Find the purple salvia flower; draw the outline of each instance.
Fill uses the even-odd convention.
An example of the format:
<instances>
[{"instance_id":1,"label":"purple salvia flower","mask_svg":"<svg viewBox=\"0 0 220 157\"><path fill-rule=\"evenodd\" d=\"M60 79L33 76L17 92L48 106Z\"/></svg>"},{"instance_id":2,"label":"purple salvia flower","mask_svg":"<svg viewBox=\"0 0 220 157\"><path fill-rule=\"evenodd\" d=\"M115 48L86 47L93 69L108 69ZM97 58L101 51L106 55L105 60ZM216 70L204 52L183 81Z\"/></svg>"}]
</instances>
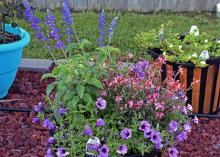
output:
<instances>
[{"instance_id":1,"label":"purple salvia flower","mask_svg":"<svg viewBox=\"0 0 220 157\"><path fill-rule=\"evenodd\" d=\"M109 147L108 149L107 145L103 145L99 150L99 156L97 157L108 157L109 155L108 156L109 151Z\"/></svg>"},{"instance_id":2,"label":"purple salvia flower","mask_svg":"<svg viewBox=\"0 0 220 157\"><path fill-rule=\"evenodd\" d=\"M54 154L53 150L51 149L53 148L48 148L48 149L44 157L55 157Z\"/></svg>"},{"instance_id":3,"label":"purple salvia flower","mask_svg":"<svg viewBox=\"0 0 220 157\"><path fill-rule=\"evenodd\" d=\"M163 144L161 143L157 143L154 145L155 149L160 150L163 146Z\"/></svg>"},{"instance_id":4,"label":"purple salvia flower","mask_svg":"<svg viewBox=\"0 0 220 157\"><path fill-rule=\"evenodd\" d=\"M98 98L96 102L96 106L101 110L104 110L105 109L107 104L105 100L102 98Z\"/></svg>"},{"instance_id":5,"label":"purple salvia flower","mask_svg":"<svg viewBox=\"0 0 220 157\"><path fill-rule=\"evenodd\" d=\"M116 29L117 25L117 23L118 17L115 17L110 24L109 28L108 29L109 35L109 39L110 41L113 37L114 30Z\"/></svg>"},{"instance_id":6,"label":"purple salvia flower","mask_svg":"<svg viewBox=\"0 0 220 157\"><path fill-rule=\"evenodd\" d=\"M151 125L146 121L141 121L139 126L139 130L146 132L148 132L152 129L150 129Z\"/></svg>"},{"instance_id":7,"label":"purple salvia flower","mask_svg":"<svg viewBox=\"0 0 220 157\"><path fill-rule=\"evenodd\" d=\"M84 127L83 134L82 132L83 136L87 135L92 136L93 133L90 127L88 126L90 125L85 125Z\"/></svg>"},{"instance_id":8,"label":"purple salvia flower","mask_svg":"<svg viewBox=\"0 0 220 157\"><path fill-rule=\"evenodd\" d=\"M72 15L71 10L67 1L68 0L63 0L62 7L63 20L65 21L66 25L66 32L68 35L68 39L66 40L70 43L72 42L72 38L73 34L72 30L70 29L70 25L74 24L73 23Z\"/></svg>"},{"instance_id":9,"label":"purple salvia flower","mask_svg":"<svg viewBox=\"0 0 220 157\"><path fill-rule=\"evenodd\" d=\"M103 42L106 35L105 31L106 19L106 15L103 9L100 14L98 22L99 24L99 26L98 26L100 30L100 36L98 40L98 44L100 47L104 46L104 43Z\"/></svg>"},{"instance_id":10,"label":"purple salvia flower","mask_svg":"<svg viewBox=\"0 0 220 157\"><path fill-rule=\"evenodd\" d=\"M161 143L162 139L162 138L159 132L152 130L151 131L151 139L150 137L151 142L155 143L156 144Z\"/></svg>"},{"instance_id":11,"label":"purple salvia flower","mask_svg":"<svg viewBox=\"0 0 220 157\"><path fill-rule=\"evenodd\" d=\"M199 120L197 116L195 116L192 120L193 123L198 124L199 122Z\"/></svg>"},{"instance_id":12,"label":"purple salvia flower","mask_svg":"<svg viewBox=\"0 0 220 157\"><path fill-rule=\"evenodd\" d=\"M186 131L182 131L179 135L176 136L176 139L180 142L182 142L186 140L187 138L187 132Z\"/></svg>"},{"instance_id":13,"label":"purple salvia flower","mask_svg":"<svg viewBox=\"0 0 220 157\"><path fill-rule=\"evenodd\" d=\"M36 123L34 124L39 123L40 119L39 121L39 118L35 117L33 118L32 119L32 123Z\"/></svg>"},{"instance_id":14,"label":"purple salvia flower","mask_svg":"<svg viewBox=\"0 0 220 157\"><path fill-rule=\"evenodd\" d=\"M192 126L188 123L187 123L183 125L184 131L191 132Z\"/></svg>"},{"instance_id":15,"label":"purple salvia flower","mask_svg":"<svg viewBox=\"0 0 220 157\"><path fill-rule=\"evenodd\" d=\"M69 155L71 153L67 152L66 151L64 148L58 148L57 151L56 155L59 157L64 157Z\"/></svg>"},{"instance_id":16,"label":"purple salvia flower","mask_svg":"<svg viewBox=\"0 0 220 157\"><path fill-rule=\"evenodd\" d=\"M47 128L49 130L55 130L56 128L54 124L48 119L45 119L43 122L43 127Z\"/></svg>"},{"instance_id":17,"label":"purple salvia flower","mask_svg":"<svg viewBox=\"0 0 220 157\"><path fill-rule=\"evenodd\" d=\"M175 148L170 148L168 149L169 157L177 157L178 153L179 153L177 149Z\"/></svg>"},{"instance_id":18,"label":"purple salvia flower","mask_svg":"<svg viewBox=\"0 0 220 157\"><path fill-rule=\"evenodd\" d=\"M38 113L39 112L40 112L44 111L44 107L42 102L40 102L34 107L34 111Z\"/></svg>"},{"instance_id":19,"label":"purple salvia flower","mask_svg":"<svg viewBox=\"0 0 220 157\"><path fill-rule=\"evenodd\" d=\"M49 137L48 140L48 144L55 144L56 143L56 139L53 137Z\"/></svg>"},{"instance_id":20,"label":"purple salvia flower","mask_svg":"<svg viewBox=\"0 0 220 157\"><path fill-rule=\"evenodd\" d=\"M58 111L60 116L63 116L65 113L66 115L69 110L65 108L60 108Z\"/></svg>"},{"instance_id":21,"label":"purple salvia flower","mask_svg":"<svg viewBox=\"0 0 220 157\"><path fill-rule=\"evenodd\" d=\"M97 119L96 123L96 127L101 127L105 126L105 123L103 119L102 118L98 118L100 119Z\"/></svg>"},{"instance_id":22,"label":"purple salvia flower","mask_svg":"<svg viewBox=\"0 0 220 157\"><path fill-rule=\"evenodd\" d=\"M117 150L116 152L124 156L127 152L128 150L127 146L125 145L120 145Z\"/></svg>"},{"instance_id":23,"label":"purple salvia flower","mask_svg":"<svg viewBox=\"0 0 220 157\"><path fill-rule=\"evenodd\" d=\"M131 129L127 128L126 128L121 131L121 135L122 139L126 139L131 138L132 134L132 133Z\"/></svg>"},{"instance_id":24,"label":"purple salvia flower","mask_svg":"<svg viewBox=\"0 0 220 157\"><path fill-rule=\"evenodd\" d=\"M171 120L169 124L168 125L168 131L172 133L177 131L178 127L178 123L175 121Z\"/></svg>"}]
</instances>

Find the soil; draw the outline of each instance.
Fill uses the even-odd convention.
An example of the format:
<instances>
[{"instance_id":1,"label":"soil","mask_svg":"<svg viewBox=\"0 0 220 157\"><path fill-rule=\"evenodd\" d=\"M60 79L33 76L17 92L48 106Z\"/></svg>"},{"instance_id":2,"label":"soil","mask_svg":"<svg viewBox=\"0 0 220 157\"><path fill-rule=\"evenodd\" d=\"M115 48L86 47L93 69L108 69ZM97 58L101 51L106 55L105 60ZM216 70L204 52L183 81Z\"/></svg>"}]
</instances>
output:
<instances>
[{"instance_id":1,"label":"soil","mask_svg":"<svg viewBox=\"0 0 220 157\"><path fill-rule=\"evenodd\" d=\"M7 44L15 42L21 40L21 37L19 35L15 35L9 32L4 32L0 30L0 44Z\"/></svg>"},{"instance_id":2,"label":"soil","mask_svg":"<svg viewBox=\"0 0 220 157\"><path fill-rule=\"evenodd\" d=\"M43 157L45 152L47 139L49 135L47 131L39 124L32 124L32 117L34 117L34 112L29 113L14 113L4 112L0 111L0 157ZM214 119L200 118L198 125L193 125L192 131L189 135L188 139L184 142L176 142L176 146L180 152L179 157L220 157L220 119ZM28 108L32 108L40 101L44 101L45 95L45 91L47 84L52 80L46 81L40 81L42 75L41 73L27 72L19 71L17 77L6 99L21 99L21 100L12 102L4 103L0 103L1 107Z\"/></svg>"}]
</instances>

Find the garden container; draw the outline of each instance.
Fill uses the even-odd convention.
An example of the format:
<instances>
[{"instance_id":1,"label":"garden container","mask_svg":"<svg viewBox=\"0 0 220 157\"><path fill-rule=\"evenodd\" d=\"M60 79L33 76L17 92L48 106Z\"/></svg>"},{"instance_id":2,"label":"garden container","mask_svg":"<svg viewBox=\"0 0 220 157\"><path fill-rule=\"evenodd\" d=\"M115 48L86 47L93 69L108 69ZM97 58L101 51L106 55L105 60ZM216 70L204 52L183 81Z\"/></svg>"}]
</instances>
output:
<instances>
[{"instance_id":1,"label":"garden container","mask_svg":"<svg viewBox=\"0 0 220 157\"><path fill-rule=\"evenodd\" d=\"M30 37L28 33L24 29L20 28L14 28L10 26L12 25L5 25L5 27L6 31L11 33L13 34L20 35L21 39L19 41L11 43L5 44L0 44L0 99L5 97L7 95L8 91L12 84L14 80L21 60L23 48L30 42Z\"/></svg>"},{"instance_id":2,"label":"garden container","mask_svg":"<svg viewBox=\"0 0 220 157\"><path fill-rule=\"evenodd\" d=\"M219 110L220 98L220 65L219 67L220 61L220 57L216 57L218 58L214 58L206 60L207 65L209 66L203 68L197 67L192 63L191 62L185 63L177 63L166 61L166 63L162 68L162 79L163 81L166 77L167 71L168 69L174 71L174 73L177 73L179 68L181 67L183 69L183 73L180 74L176 77L179 79L183 89L185 90L189 88L190 88L191 84L194 83L191 89L187 91L187 96L188 98L187 103L191 104L193 107L193 113L205 113L211 114L215 113ZM160 56L163 52L159 49L151 49L147 52L155 59Z\"/></svg>"}]
</instances>

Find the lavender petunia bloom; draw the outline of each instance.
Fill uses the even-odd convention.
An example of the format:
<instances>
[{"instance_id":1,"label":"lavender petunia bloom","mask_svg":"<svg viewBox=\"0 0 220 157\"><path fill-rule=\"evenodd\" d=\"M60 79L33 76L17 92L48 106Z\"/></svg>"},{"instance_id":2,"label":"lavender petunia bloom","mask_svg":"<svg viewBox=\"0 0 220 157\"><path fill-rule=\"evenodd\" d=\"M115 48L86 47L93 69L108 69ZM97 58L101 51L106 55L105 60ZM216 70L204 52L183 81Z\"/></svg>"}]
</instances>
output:
<instances>
[{"instance_id":1,"label":"lavender petunia bloom","mask_svg":"<svg viewBox=\"0 0 220 157\"><path fill-rule=\"evenodd\" d=\"M177 157L177 156L179 152L176 148L170 148L168 149L169 157Z\"/></svg>"},{"instance_id":2,"label":"lavender petunia bloom","mask_svg":"<svg viewBox=\"0 0 220 157\"><path fill-rule=\"evenodd\" d=\"M44 157L55 157L54 154L53 150L51 149L53 148L48 148L48 149Z\"/></svg>"},{"instance_id":3,"label":"lavender petunia bloom","mask_svg":"<svg viewBox=\"0 0 220 157\"><path fill-rule=\"evenodd\" d=\"M127 153L128 149L126 145L120 145L117 150L116 152L120 154L125 155Z\"/></svg>"},{"instance_id":4,"label":"lavender petunia bloom","mask_svg":"<svg viewBox=\"0 0 220 157\"><path fill-rule=\"evenodd\" d=\"M58 148L57 151L56 155L59 157L64 157L70 154L69 152L65 152L67 151L63 148Z\"/></svg>"},{"instance_id":5,"label":"lavender petunia bloom","mask_svg":"<svg viewBox=\"0 0 220 157\"><path fill-rule=\"evenodd\" d=\"M125 128L125 129L121 131L121 135L122 139L126 139L131 138L132 134L132 133L131 129L127 128Z\"/></svg>"},{"instance_id":6,"label":"lavender petunia bloom","mask_svg":"<svg viewBox=\"0 0 220 157\"><path fill-rule=\"evenodd\" d=\"M163 146L163 144L161 143L157 143L154 145L155 149L156 149L160 150Z\"/></svg>"},{"instance_id":7,"label":"lavender petunia bloom","mask_svg":"<svg viewBox=\"0 0 220 157\"><path fill-rule=\"evenodd\" d=\"M100 47L105 46L103 42L106 35L105 30L106 20L106 16L104 10L102 10L100 14L98 22L99 24L99 26L98 26L100 30L100 36L98 40L98 44Z\"/></svg>"},{"instance_id":8,"label":"lavender petunia bloom","mask_svg":"<svg viewBox=\"0 0 220 157\"><path fill-rule=\"evenodd\" d=\"M151 138L151 131L153 131L153 129L152 129L148 131L145 131L144 133L144 137L148 139Z\"/></svg>"},{"instance_id":9,"label":"lavender petunia bloom","mask_svg":"<svg viewBox=\"0 0 220 157\"><path fill-rule=\"evenodd\" d=\"M189 123L187 123L183 125L184 131L191 132L192 127L191 126Z\"/></svg>"},{"instance_id":10,"label":"lavender petunia bloom","mask_svg":"<svg viewBox=\"0 0 220 157\"><path fill-rule=\"evenodd\" d=\"M181 132L178 136L177 134L176 139L180 142L182 142L186 140L187 138L187 133L188 132L185 131Z\"/></svg>"},{"instance_id":11,"label":"lavender petunia bloom","mask_svg":"<svg viewBox=\"0 0 220 157\"><path fill-rule=\"evenodd\" d=\"M96 102L96 106L101 110L104 110L105 109L107 104L105 100L102 98L98 98Z\"/></svg>"},{"instance_id":12,"label":"lavender petunia bloom","mask_svg":"<svg viewBox=\"0 0 220 157\"><path fill-rule=\"evenodd\" d=\"M69 110L65 108L60 108L58 111L60 116L61 116L65 114L67 114L67 113Z\"/></svg>"},{"instance_id":13,"label":"lavender petunia bloom","mask_svg":"<svg viewBox=\"0 0 220 157\"><path fill-rule=\"evenodd\" d=\"M155 143L156 144L161 143L162 139L162 138L159 132L152 130L151 133L151 139L150 137L151 142Z\"/></svg>"},{"instance_id":14,"label":"lavender petunia bloom","mask_svg":"<svg viewBox=\"0 0 220 157\"><path fill-rule=\"evenodd\" d=\"M192 109L192 105L188 104L187 106L187 110L191 111L192 113L193 107Z\"/></svg>"},{"instance_id":15,"label":"lavender petunia bloom","mask_svg":"<svg viewBox=\"0 0 220 157\"><path fill-rule=\"evenodd\" d=\"M113 37L114 30L116 29L117 25L117 23L118 17L115 17L110 24L108 31L109 33L109 39L110 41Z\"/></svg>"},{"instance_id":16,"label":"lavender petunia bloom","mask_svg":"<svg viewBox=\"0 0 220 157\"><path fill-rule=\"evenodd\" d=\"M43 122L43 127L47 128L49 130L55 130L56 128L54 124L48 119L45 119Z\"/></svg>"},{"instance_id":17,"label":"lavender petunia bloom","mask_svg":"<svg viewBox=\"0 0 220 157\"><path fill-rule=\"evenodd\" d=\"M107 146L108 145L103 145L99 150L100 155L99 153L98 157L108 157L109 149Z\"/></svg>"},{"instance_id":18,"label":"lavender petunia bloom","mask_svg":"<svg viewBox=\"0 0 220 157\"><path fill-rule=\"evenodd\" d=\"M199 122L199 120L197 116L195 116L192 120L193 123L198 124Z\"/></svg>"},{"instance_id":19,"label":"lavender petunia bloom","mask_svg":"<svg viewBox=\"0 0 220 157\"><path fill-rule=\"evenodd\" d=\"M72 43L72 39L73 33L71 29L70 30L70 25L74 24L73 23L73 20L71 10L69 5L67 1L68 0L63 0L62 7L63 20L65 21L66 27L66 32L68 35L67 41L70 43L71 41Z\"/></svg>"},{"instance_id":20,"label":"lavender petunia bloom","mask_svg":"<svg viewBox=\"0 0 220 157\"><path fill-rule=\"evenodd\" d=\"M139 130L146 132L149 132L150 130L151 125L146 121L141 121L139 126Z\"/></svg>"},{"instance_id":21,"label":"lavender petunia bloom","mask_svg":"<svg viewBox=\"0 0 220 157\"><path fill-rule=\"evenodd\" d=\"M55 144L56 143L56 139L53 137L49 137L48 140L48 144Z\"/></svg>"},{"instance_id":22,"label":"lavender petunia bloom","mask_svg":"<svg viewBox=\"0 0 220 157\"><path fill-rule=\"evenodd\" d=\"M136 63L134 68L133 69L133 70L138 76L142 78L145 77L146 73L145 75L145 70L148 68L149 64L150 63L146 61L142 61L137 63Z\"/></svg>"},{"instance_id":23,"label":"lavender petunia bloom","mask_svg":"<svg viewBox=\"0 0 220 157\"><path fill-rule=\"evenodd\" d=\"M40 112L44 111L44 107L42 102L40 102L34 107L34 111L38 113L39 112Z\"/></svg>"},{"instance_id":24,"label":"lavender petunia bloom","mask_svg":"<svg viewBox=\"0 0 220 157\"><path fill-rule=\"evenodd\" d=\"M39 123L40 119L39 121L39 118L35 117L33 118L32 119L32 123L36 123L34 124Z\"/></svg>"},{"instance_id":25,"label":"lavender petunia bloom","mask_svg":"<svg viewBox=\"0 0 220 157\"><path fill-rule=\"evenodd\" d=\"M169 124L168 125L168 131L172 133L177 131L178 127L178 123L175 121L171 120Z\"/></svg>"},{"instance_id":26,"label":"lavender petunia bloom","mask_svg":"<svg viewBox=\"0 0 220 157\"><path fill-rule=\"evenodd\" d=\"M187 108L184 106L183 105L180 109L181 113L185 115L187 114Z\"/></svg>"},{"instance_id":27,"label":"lavender petunia bloom","mask_svg":"<svg viewBox=\"0 0 220 157\"><path fill-rule=\"evenodd\" d=\"M102 118L98 118L100 119L97 119L96 123L96 127L101 127L105 126L105 123L103 119Z\"/></svg>"},{"instance_id":28,"label":"lavender petunia bloom","mask_svg":"<svg viewBox=\"0 0 220 157\"><path fill-rule=\"evenodd\" d=\"M84 127L83 134L82 132L83 136L87 135L92 136L93 133L90 127L88 126L90 125L85 125Z\"/></svg>"}]
</instances>

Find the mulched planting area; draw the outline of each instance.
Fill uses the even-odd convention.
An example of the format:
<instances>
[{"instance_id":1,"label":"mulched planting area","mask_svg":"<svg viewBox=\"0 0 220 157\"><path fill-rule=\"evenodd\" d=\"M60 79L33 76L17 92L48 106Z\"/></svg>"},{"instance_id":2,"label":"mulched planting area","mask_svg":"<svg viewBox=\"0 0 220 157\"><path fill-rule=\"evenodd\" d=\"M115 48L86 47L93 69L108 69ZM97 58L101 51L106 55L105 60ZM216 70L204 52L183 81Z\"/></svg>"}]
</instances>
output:
<instances>
[{"instance_id":1,"label":"mulched planting area","mask_svg":"<svg viewBox=\"0 0 220 157\"><path fill-rule=\"evenodd\" d=\"M0 157L43 157L45 149L48 136L48 132L40 125L32 124L32 118L34 115L33 111L30 114L26 113L20 113L16 112L14 113L4 112L0 111ZM188 139L184 142L176 142L176 145L180 153L179 157L220 157L220 119L214 119L200 118L198 126L193 124L192 131L189 135ZM46 81L40 81L42 75L41 73L27 72L22 71L18 72L17 77L6 99L21 99L13 102L4 103L0 103L1 107L28 108L33 108L39 101L44 101L45 95L45 91L47 84L52 80Z\"/></svg>"}]
</instances>

